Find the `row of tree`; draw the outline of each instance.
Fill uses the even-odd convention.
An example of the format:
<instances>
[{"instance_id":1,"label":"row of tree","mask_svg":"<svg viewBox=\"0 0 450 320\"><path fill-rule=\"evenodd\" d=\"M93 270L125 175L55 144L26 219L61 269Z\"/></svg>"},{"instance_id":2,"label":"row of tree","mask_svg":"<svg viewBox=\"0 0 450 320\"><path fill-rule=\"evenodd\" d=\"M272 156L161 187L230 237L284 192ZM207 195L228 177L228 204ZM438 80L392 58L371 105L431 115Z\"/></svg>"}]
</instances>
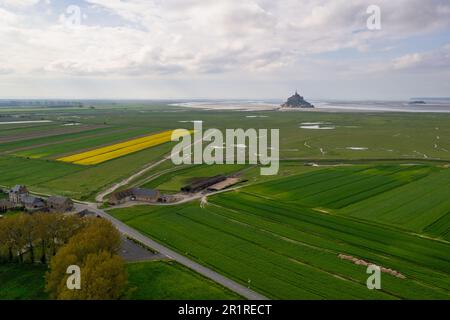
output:
<instances>
[{"instance_id":1,"label":"row of tree","mask_svg":"<svg viewBox=\"0 0 450 320\"><path fill-rule=\"evenodd\" d=\"M72 236L85 226L88 221L77 216L70 216L59 214L49 214L47 213L30 215L26 214L19 214L12 216L6 216L0 220L0 259L7 262L34 263L38 260L42 263L46 263L51 257L55 255L59 248L66 244Z\"/></svg>"},{"instance_id":2,"label":"row of tree","mask_svg":"<svg viewBox=\"0 0 450 320\"><path fill-rule=\"evenodd\" d=\"M46 275L46 289L52 299L78 299L85 300L118 299L124 294L127 287L127 275L124 262L117 254L121 244L121 236L115 227L109 222L103 219L93 218L83 218L59 214L20 214L0 219L0 257L4 262L27 263L49 263L49 270ZM72 275L67 271L75 265L79 271L80 287L75 289L68 286L68 278Z\"/></svg>"}]
</instances>

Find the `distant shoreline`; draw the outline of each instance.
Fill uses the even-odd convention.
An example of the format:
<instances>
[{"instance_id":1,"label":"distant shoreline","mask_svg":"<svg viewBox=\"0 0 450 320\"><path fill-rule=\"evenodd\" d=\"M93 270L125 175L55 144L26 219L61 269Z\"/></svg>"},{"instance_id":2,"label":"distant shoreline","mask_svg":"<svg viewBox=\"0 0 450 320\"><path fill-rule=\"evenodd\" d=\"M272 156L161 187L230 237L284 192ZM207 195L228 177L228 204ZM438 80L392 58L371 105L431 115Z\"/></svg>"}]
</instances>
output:
<instances>
[{"instance_id":1,"label":"distant shoreline","mask_svg":"<svg viewBox=\"0 0 450 320\"><path fill-rule=\"evenodd\" d=\"M330 112L335 113L356 112L365 113L370 112L385 113L389 112L396 113L400 112L405 113L450 113L450 100L448 103L436 104L432 103L416 105L410 105L407 101L403 102L380 101L366 102L342 101L344 102L327 102L313 101L315 108L281 108L281 105L273 103L250 101L252 102L220 101L201 101L197 102L193 101L188 102L174 103L169 105L180 107L204 110L219 111L244 111L248 112L265 111L296 112Z\"/></svg>"}]
</instances>

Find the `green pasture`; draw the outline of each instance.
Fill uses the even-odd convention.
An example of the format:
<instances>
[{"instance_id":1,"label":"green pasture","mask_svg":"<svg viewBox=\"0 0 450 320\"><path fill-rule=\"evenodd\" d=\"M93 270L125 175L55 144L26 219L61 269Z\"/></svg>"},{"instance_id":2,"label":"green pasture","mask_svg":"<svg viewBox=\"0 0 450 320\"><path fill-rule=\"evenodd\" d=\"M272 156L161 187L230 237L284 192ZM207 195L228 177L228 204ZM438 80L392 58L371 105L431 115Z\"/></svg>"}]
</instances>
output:
<instances>
[{"instance_id":1,"label":"green pasture","mask_svg":"<svg viewBox=\"0 0 450 320\"><path fill-rule=\"evenodd\" d=\"M17 264L0 264L0 300L44 300L48 299L48 295L44 292L45 284L45 275L47 267L42 265L38 266L37 265Z\"/></svg>"},{"instance_id":2,"label":"green pasture","mask_svg":"<svg viewBox=\"0 0 450 320\"><path fill-rule=\"evenodd\" d=\"M230 208L218 206L215 201L206 209L200 209L198 204L174 208L138 208L114 210L113 214L131 226L174 248L180 252L233 278L272 298L285 299L432 299L449 299L450 280L447 271L449 262L447 258L448 245L348 220L338 220L339 230L334 231L336 218L319 215L303 209L290 208L289 215L276 212L277 203L259 208L245 198L246 203L251 209L243 210L242 206ZM337 258L340 253L350 254L401 271L408 279L399 279L387 274L383 276L384 286L382 291L369 291L365 286L365 268Z\"/></svg>"},{"instance_id":3,"label":"green pasture","mask_svg":"<svg viewBox=\"0 0 450 320\"><path fill-rule=\"evenodd\" d=\"M437 169L427 176L407 184L386 191L349 206L340 211L339 213L357 218L370 220L375 222L388 224L400 227L409 230L417 232L426 232L436 236L442 235L448 240L448 234L450 226L449 216L450 210L450 169Z\"/></svg>"},{"instance_id":4,"label":"green pasture","mask_svg":"<svg viewBox=\"0 0 450 320\"><path fill-rule=\"evenodd\" d=\"M144 262L127 264L127 267L130 292L127 298L133 300L234 300L241 299L239 296L183 266L173 261L154 261L150 262Z\"/></svg>"},{"instance_id":5,"label":"green pasture","mask_svg":"<svg viewBox=\"0 0 450 320\"><path fill-rule=\"evenodd\" d=\"M80 153L91 149L95 149L104 146L113 144L143 135L153 133L148 129L139 129L135 130L131 129L117 129L113 131L109 130L102 133L86 137L81 137L77 139L72 137L66 141L61 141L58 143L22 151L15 152L14 155L33 158L48 158L53 159L62 157L67 155Z\"/></svg>"},{"instance_id":6,"label":"green pasture","mask_svg":"<svg viewBox=\"0 0 450 320\"><path fill-rule=\"evenodd\" d=\"M138 207L111 211L114 216L155 239L172 247L178 251L239 281L272 298L291 299L450 299L450 278L448 271L450 266L449 243L430 239L401 230L404 226L396 225L386 227L383 222L344 216L340 208L352 206L421 182L428 178L442 175L445 169L427 166L390 166L352 166L320 169L268 181L236 191L210 197L208 207L201 209L198 203L169 207ZM346 254L399 271L407 278L400 279L388 274L383 275L383 290L375 292L367 290L365 268L339 259L338 254ZM445 233L448 227L448 216L434 215L433 232ZM440 202L447 199L442 191ZM407 189L402 196L408 197Z\"/></svg>"}]
</instances>

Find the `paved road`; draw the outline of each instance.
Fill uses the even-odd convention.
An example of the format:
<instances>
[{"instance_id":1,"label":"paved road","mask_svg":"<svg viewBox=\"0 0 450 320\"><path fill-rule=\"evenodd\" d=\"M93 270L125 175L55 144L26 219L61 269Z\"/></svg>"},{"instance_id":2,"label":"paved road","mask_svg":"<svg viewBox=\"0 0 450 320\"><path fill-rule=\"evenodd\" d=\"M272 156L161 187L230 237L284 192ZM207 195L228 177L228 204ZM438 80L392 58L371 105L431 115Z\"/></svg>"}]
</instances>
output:
<instances>
[{"instance_id":1,"label":"paved road","mask_svg":"<svg viewBox=\"0 0 450 320\"><path fill-rule=\"evenodd\" d=\"M166 256L214 281L229 289L250 300L269 300L266 297L234 281L223 276L216 272L201 265L178 253L143 235L137 231L111 216L104 211L97 208L96 204L88 203L83 204L80 203L76 204L77 209L87 209L112 222L121 233L135 239L136 240Z\"/></svg>"}]
</instances>

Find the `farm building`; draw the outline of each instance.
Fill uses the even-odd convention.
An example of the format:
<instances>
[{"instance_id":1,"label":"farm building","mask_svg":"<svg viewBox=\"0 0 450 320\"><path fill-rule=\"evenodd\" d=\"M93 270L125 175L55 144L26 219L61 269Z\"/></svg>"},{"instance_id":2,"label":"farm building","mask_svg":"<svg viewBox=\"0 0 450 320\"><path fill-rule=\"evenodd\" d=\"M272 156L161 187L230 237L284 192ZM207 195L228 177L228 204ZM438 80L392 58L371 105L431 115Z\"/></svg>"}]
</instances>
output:
<instances>
[{"instance_id":1,"label":"farm building","mask_svg":"<svg viewBox=\"0 0 450 320\"><path fill-rule=\"evenodd\" d=\"M4 200L0 200L0 212L5 212L9 210L13 209L17 206L14 203L8 200L2 199Z\"/></svg>"},{"instance_id":2,"label":"farm building","mask_svg":"<svg viewBox=\"0 0 450 320\"><path fill-rule=\"evenodd\" d=\"M135 188L131 190L133 194L131 199L132 201L153 202L157 202L160 195L159 191L150 189L143 189Z\"/></svg>"},{"instance_id":3,"label":"farm building","mask_svg":"<svg viewBox=\"0 0 450 320\"><path fill-rule=\"evenodd\" d=\"M47 199L47 206L51 213L52 212L64 212L71 211L73 208L73 201L70 199L66 197L56 196L52 196Z\"/></svg>"},{"instance_id":4,"label":"farm building","mask_svg":"<svg viewBox=\"0 0 450 320\"><path fill-rule=\"evenodd\" d=\"M158 202L163 203L174 203L181 200L181 198L175 195L163 195L159 197Z\"/></svg>"},{"instance_id":5,"label":"farm building","mask_svg":"<svg viewBox=\"0 0 450 320\"><path fill-rule=\"evenodd\" d=\"M147 189L133 188L117 192L111 195L108 202L112 205L122 204L129 201L155 202L157 202L160 196L160 192L157 190Z\"/></svg>"},{"instance_id":6,"label":"farm building","mask_svg":"<svg viewBox=\"0 0 450 320\"><path fill-rule=\"evenodd\" d=\"M76 213L78 216L82 218L87 217L96 217L97 215L96 213L87 209L85 209L81 211Z\"/></svg>"},{"instance_id":7,"label":"farm building","mask_svg":"<svg viewBox=\"0 0 450 320\"><path fill-rule=\"evenodd\" d=\"M225 180L220 182L213 185L208 188L208 191L215 192L223 190L235 185L240 182L240 179L238 178L228 178Z\"/></svg>"},{"instance_id":8,"label":"farm building","mask_svg":"<svg viewBox=\"0 0 450 320\"><path fill-rule=\"evenodd\" d=\"M28 189L23 185L16 185L16 186L12 188L9 192L9 199L12 203L19 204L21 203L22 199L23 196L28 195Z\"/></svg>"},{"instance_id":9,"label":"farm building","mask_svg":"<svg viewBox=\"0 0 450 320\"><path fill-rule=\"evenodd\" d=\"M199 179L196 181L187 186L183 187L181 190L182 192L193 193L199 192L206 189L211 186L223 181L227 179L227 177L222 175L212 177Z\"/></svg>"},{"instance_id":10,"label":"farm building","mask_svg":"<svg viewBox=\"0 0 450 320\"><path fill-rule=\"evenodd\" d=\"M131 200L131 195L132 193L130 189L127 190L119 191L112 194L109 198L109 204L114 205L116 205L124 203Z\"/></svg>"},{"instance_id":11,"label":"farm building","mask_svg":"<svg viewBox=\"0 0 450 320\"><path fill-rule=\"evenodd\" d=\"M34 212L32 211L37 211L46 209L46 205L43 199L36 197L28 195L23 195L21 199L21 203L27 211Z\"/></svg>"}]
</instances>

